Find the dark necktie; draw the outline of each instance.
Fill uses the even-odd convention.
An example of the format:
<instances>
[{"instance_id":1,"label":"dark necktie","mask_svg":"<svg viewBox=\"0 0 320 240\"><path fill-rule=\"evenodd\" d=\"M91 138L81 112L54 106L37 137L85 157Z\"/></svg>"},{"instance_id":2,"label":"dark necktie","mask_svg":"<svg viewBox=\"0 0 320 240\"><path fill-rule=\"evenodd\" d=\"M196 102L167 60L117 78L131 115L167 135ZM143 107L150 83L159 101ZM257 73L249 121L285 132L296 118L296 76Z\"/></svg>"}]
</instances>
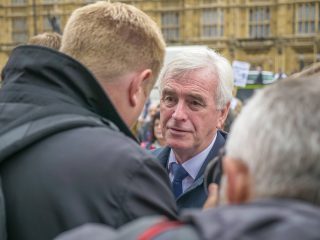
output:
<instances>
[{"instance_id":1,"label":"dark necktie","mask_svg":"<svg viewBox=\"0 0 320 240\"><path fill-rule=\"evenodd\" d=\"M187 178L188 174L186 170L182 167L182 165L176 163L172 163L172 170L174 177L172 183L173 191L176 198L177 198L181 195L182 191L182 181L186 176Z\"/></svg>"}]
</instances>

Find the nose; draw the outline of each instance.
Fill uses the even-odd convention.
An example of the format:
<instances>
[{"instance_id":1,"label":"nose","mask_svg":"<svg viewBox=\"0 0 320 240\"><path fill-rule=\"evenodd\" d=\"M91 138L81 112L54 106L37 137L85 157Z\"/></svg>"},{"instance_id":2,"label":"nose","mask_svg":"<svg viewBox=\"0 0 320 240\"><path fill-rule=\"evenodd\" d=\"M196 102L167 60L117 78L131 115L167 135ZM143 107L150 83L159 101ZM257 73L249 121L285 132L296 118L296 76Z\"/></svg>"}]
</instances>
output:
<instances>
[{"instance_id":1,"label":"nose","mask_svg":"<svg viewBox=\"0 0 320 240\"><path fill-rule=\"evenodd\" d=\"M184 108L186 108L185 104L181 101L179 101L174 110L173 115L172 113L172 118L176 119L174 120L182 121L186 119L187 117L186 113L186 109Z\"/></svg>"}]
</instances>

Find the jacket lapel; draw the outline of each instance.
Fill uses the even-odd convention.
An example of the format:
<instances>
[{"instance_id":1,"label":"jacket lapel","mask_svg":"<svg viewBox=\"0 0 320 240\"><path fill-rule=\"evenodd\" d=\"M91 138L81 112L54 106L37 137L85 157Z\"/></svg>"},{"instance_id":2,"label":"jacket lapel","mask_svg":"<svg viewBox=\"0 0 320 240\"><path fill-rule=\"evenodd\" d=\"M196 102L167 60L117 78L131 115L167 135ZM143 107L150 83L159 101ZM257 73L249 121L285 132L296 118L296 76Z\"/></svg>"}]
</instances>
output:
<instances>
[{"instance_id":1,"label":"jacket lapel","mask_svg":"<svg viewBox=\"0 0 320 240\"><path fill-rule=\"evenodd\" d=\"M196 177L195 181L193 183L178 199L182 197L185 194L191 191L198 186L203 184L204 178L204 173L206 168L210 161L211 161L219 154L219 150L224 146L226 139L226 134L220 131L217 131L217 137L215 142L199 172ZM158 160L158 161L166 170L168 173L167 165L171 148L167 146L163 148L154 150L151 152Z\"/></svg>"},{"instance_id":2,"label":"jacket lapel","mask_svg":"<svg viewBox=\"0 0 320 240\"><path fill-rule=\"evenodd\" d=\"M225 138L220 131L217 131L217 137L215 142L207 157L198 174L194 182L186 191L183 195L188 192L202 184L203 184L204 178L204 173L206 168L210 161L212 161L214 157L215 157L219 154L219 150L224 146L226 140Z\"/></svg>"},{"instance_id":3,"label":"jacket lapel","mask_svg":"<svg viewBox=\"0 0 320 240\"><path fill-rule=\"evenodd\" d=\"M168 171L167 169L167 165L169 158L169 156L171 148L167 146L166 147L154 150L153 152L152 150L152 154L157 158L159 163Z\"/></svg>"}]
</instances>

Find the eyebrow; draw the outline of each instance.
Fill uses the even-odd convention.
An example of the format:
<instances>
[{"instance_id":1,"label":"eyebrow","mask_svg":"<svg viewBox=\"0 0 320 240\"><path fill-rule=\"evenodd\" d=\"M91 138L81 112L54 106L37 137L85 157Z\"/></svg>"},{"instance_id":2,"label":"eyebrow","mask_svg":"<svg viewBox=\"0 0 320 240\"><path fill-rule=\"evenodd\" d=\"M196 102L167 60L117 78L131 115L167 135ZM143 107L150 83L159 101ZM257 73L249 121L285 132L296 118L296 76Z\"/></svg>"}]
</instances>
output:
<instances>
[{"instance_id":1,"label":"eyebrow","mask_svg":"<svg viewBox=\"0 0 320 240\"><path fill-rule=\"evenodd\" d=\"M193 98L198 100L203 101L205 100L203 96L200 94L195 93L191 93L186 96L189 98Z\"/></svg>"},{"instance_id":2,"label":"eyebrow","mask_svg":"<svg viewBox=\"0 0 320 240\"><path fill-rule=\"evenodd\" d=\"M170 89L166 88L164 88L161 95L169 95L167 94L172 95L176 94L176 92Z\"/></svg>"},{"instance_id":3,"label":"eyebrow","mask_svg":"<svg viewBox=\"0 0 320 240\"><path fill-rule=\"evenodd\" d=\"M204 102L205 100L205 99L202 95L197 93L191 92L186 95L186 98L191 98ZM175 95L177 94L176 91L173 90L169 88L164 88L162 92L162 95Z\"/></svg>"}]
</instances>

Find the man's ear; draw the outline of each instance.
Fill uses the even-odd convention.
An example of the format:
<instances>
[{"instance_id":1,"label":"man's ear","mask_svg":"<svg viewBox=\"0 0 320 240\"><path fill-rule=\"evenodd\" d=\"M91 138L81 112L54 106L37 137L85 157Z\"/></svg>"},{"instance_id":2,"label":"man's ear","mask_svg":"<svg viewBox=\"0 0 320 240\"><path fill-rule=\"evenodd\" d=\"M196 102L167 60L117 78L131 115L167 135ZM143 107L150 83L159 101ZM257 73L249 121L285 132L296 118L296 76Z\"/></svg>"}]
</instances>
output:
<instances>
[{"instance_id":1,"label":"man's ear","mask_svg":"<svg viewBox=\"0 0 320 240\"><path fill-rule=\"evenodd\" d=\"M221 110L220 111L219 117L218 119L218 123L217 127L220 128L222 128L224 125L224 123L228 115L230 107L230 102L228 102L225 107Z\"/></svg>"},{"instance_id":2,"label":"man's ear","mask_svg":"<svg viewBox=\"0 0 320 240\"><path fill-rule=\"evenodd\" d=\"M227 186L226 192L227 196L226 196L229 204L238 204L246 202L250 199L251 195L251 183L249 170L246 164L239 160L236 160L230 157L226 156L223 160L223 169L227 179Z\"/></svg>"},{"instance_id":3,"label":"man's ear","mask_svg":"<svg viewBox=\"0 0 320 240\"><path fill-rule=\"evenodd\" d=\"M146 95L147 93L145 92L148 84L148 81L151 81L152 71L151 69L145 69L145 70L137 72L137 73L133 78L130 84L129 89L129 101L131 106L135 107L140 101L139 99L141 95L142 94Z\"/></svg>"}]
</instances>

